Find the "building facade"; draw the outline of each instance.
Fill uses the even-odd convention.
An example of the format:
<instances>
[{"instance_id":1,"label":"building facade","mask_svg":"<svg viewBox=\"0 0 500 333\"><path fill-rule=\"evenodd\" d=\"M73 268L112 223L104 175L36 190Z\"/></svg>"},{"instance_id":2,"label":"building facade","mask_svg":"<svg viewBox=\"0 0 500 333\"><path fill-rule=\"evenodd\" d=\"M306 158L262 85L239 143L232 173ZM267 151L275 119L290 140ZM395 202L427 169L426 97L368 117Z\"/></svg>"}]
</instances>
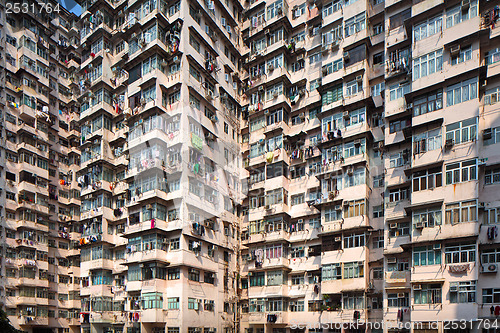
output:
<instances>
[{"instance_id":1,"label":"building facade","mask_svg":"<svg viewBox=\"0 0 500 333\"><path fill-rule=\"evenodd\" d=\"M245 95L246 125L242 130L242 151L248 175L248 194L241 217L241 327L248 332L317 332L329 328L331 332L440 332L457 330L452 321L465 320L473 322L463 332L492 332L499 300L495 298L498 264L498 162L498 70L499 66L498 5L480 1L284 1L246 2L245 19L242 24Z\"/></svg>"},{"instance_id":2,"label":"building facade","mask_svg":"<svg viewBox=\"0 0 500 333\"><path fill-rule=\"evenodd\" d=\"M78 317L79 312L80 266L78 243L79 235L80 193L75 177L80 165L77 95L72 88L72 75L79 70L78 39L78 17L68 12L54 1L47 4L44 9L33 1L29 11L2 6L1 18L2 47L1 68L2 86L0 101L2 108L1 150L2 178L2 210L0 214L2 223L2 304L10 321L16 328L29 332L44 332L45 328L57 333L80 332Z\"/></svg>"},{"instance_id":3,"label":"building facade","mask_svg":"<svg viewBox=\"0 0 500 333\"><path fill-rule=\"evenodd\" d=\"M82 2L81 28L80 113L82 159L78 176L81 187L81 224L83 228L81 242L81 332L146 332L150 333L179 332L229 332L234 330L236 301L238 227L235 208L240 192L239 106L238 81L239 37L238 22L242 7L238 2L144 1Z\"/></svg>"},{"instance_id":4,"label":"building facade","mask_svg":"<svg viewBox=\"0 0 500 333\"><path fill-rule=\"evenodd\" d=\"M65 12L57 17L5 16L5 88L1 92L5 120L0 167L2 174L5 249L2 256L4 306L14 326L31 332L134 333L210 333L426 332L439 333L458 331L455 321L465 320L460 332L497 333L494 320L500 315L500 290L498 286L500 202L500 107L500 50L499 5L490 1L391 0L317 1L106 1L82 1L80 18Z\"/></svg>"}]
</instances>

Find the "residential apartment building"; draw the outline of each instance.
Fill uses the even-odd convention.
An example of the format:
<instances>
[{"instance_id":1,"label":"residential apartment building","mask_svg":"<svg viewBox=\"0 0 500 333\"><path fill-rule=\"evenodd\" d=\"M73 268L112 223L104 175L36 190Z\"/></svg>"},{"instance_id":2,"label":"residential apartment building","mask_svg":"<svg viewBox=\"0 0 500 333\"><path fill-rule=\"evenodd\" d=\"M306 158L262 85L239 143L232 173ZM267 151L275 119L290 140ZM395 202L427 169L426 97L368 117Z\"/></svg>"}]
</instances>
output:
<instances>
[{"instance_id":1,"label":"residential apartment building","mask_svg":"<svg viewBox=\"0 0 500 333\"><path fill-rule=\"evenodd\" d=\"M5 131L5 187L5 307L14 325L31 332L44 328L59 328L61 332L193 333L200 332L292 333L345 332L457 332L451 321L467 320L464 332L496 332L493 321L500 315L500 290L498 286L500 199L497 193L500 181L500 126L498 100L500 85L500 49L499 6L491 1L388 0L298 1L96 1L81 1L82 13L77 23L69 13L44 25L56 31L49 44L58 43L48 57L63 72L50 72L47 87L58 81L47 102L43 87L33 91L28 53L34 51L25 38L33 31L30 14L6 23L6 70ZM36 48L32 59L44 65L44 53ZM37 164L48 152L49 170ZM24 94L37 97L35 107ZM36 134L36 145L25 134Z\"/></svg>"},{"instance_id":2,"label":"residential apartment building","mask_svg":"<svg viewBox=\"0 0 500 333\"><path fill-rule=\"evenodd\" d=\"M2 27L1 70L2 87L0 101L2 106L1 137L1 195L2 249L1 256L2 304L12 325L26 332L35 332L50 328L52 332L63 333L80 331L78 317L80 309L79 294L79 252L77 248L80 196L75 177L80 165L78 117L77 94L72 89L71 77L80 67L77 49L78 17L68 12L54 1L49 3L43 8L35 2L30 3L30 10L17 10L4 3L1 10Z\"/></svg>"},{"instance_id":3,"label":"residential apartment building","mask_svg":"<svg viewBox=\"0 0 500 333\"><path fill-rule=\"evenodd\" d=\"M81 187L81 303L81 333L108 332L146 332L150 333L179 332L232 332L235 326L238 228L235 207L240 191L239 104L239 32L238 22L242 9L238 2L156 1L82 1L80 48L82 59L79 82L80 89L81 163L78 177Z\"/></svg>"},{"instance_id":4,"label":"residential apartment building","mask_svg":"<svg viewBox=\"0 0 500 333\"><path fill-rule=\"evenodd\" d=\"M499 50L498 5L485 1L291 1L247 1L242 31L246 47L243 51L246 89L242 151L248 175L248 195L241 216L241 327L248 332L284 332L323 331L319 324L342 323L346 326L330 326L331 332L434 332L457 331L450 321L469 320L475 325L463 332L493 332L491 324L498 314L498 245L497 229L498 217L498 124ZM386 327L365 325L365 321L383 323ZM409 330L411 323L421 325Z\"/></svg>"}]
</instances>

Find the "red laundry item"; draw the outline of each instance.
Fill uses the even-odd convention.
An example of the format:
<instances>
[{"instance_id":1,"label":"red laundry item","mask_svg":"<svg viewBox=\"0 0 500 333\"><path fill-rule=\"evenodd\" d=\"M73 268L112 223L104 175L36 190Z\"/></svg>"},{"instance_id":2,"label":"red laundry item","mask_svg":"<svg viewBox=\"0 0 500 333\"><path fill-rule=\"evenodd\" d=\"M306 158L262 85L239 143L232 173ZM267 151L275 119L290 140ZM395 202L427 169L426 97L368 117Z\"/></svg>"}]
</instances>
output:
<instances>
[{"instance_id":1,"label":"red laundry item","mask_svg":"<svg viewBox=\"0 0 500 333\"><path fill-rule=\"evenodd\" d=\"M500 315L500 306L498 305L496 306L495 307L495 315L498 316Z\"/></svg>"},{"instance_id":2,"label":"red laundry item","mask_svg":"<svg viewBox=\"0 0 500 333\"><path fill-rule=\"evenodd\" d=\"M93 59L95 57L95 53L92 53L90 54Z\"/></svg>"},{"instance_id":3,"label":"red laundry item","mask_svg":"<svg viewBox=\"0 0 500 333\"><path fill-rule=\"evenodd\" d=\"M151 228L154 228L155 226L155 219L152 219L151 222Z\"/></svg>"}]
</instances>

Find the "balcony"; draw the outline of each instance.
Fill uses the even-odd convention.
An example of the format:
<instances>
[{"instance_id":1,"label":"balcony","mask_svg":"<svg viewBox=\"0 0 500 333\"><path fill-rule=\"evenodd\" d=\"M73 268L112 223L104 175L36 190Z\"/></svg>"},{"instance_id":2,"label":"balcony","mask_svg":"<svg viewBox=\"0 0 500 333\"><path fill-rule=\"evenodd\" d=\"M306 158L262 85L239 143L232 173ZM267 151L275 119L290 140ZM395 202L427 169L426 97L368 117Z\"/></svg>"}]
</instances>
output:
<instances>
[{"instance_id":1,"label":"balcony","mask_svg":"<svg viewBox=\"0 0 500 333\"><path fill-rule=\"evenodd\" d=\"M388 284L392 285L405 284L409 282L410 280L410 271L391 271L389 272L385 272L385 283Z\"/></svg>"},{"instance_id":2,"label":"balcony","mask_svg":"<svg viewBox=\"0 0 500 333\"><path fill-rule=\"evenodd\" d=\"M156 249L152 249L154 250L140 251L139 251L131 253L127 253L127 263L148 262L153 261L162 262L168 264L168 262L166 258L167 251Z\"/></svg>"},{"instance_id":3,"label":"balcony","mask_svg":"<svg viewBox=\"0 0 500 333\"><path fill-rule=\"evenodd\" d=\"M24 315L20 317L18 322L20 326L47 326L49 322L48 317L42 317L28 316Z\"/></svg>"},{"instance_id":4,"label":"balcony","mask_svg":"<svg viewBox=\"0 0 500 333\"><path fill-rule=\"evenodd\" d=\"M146 310L142 310L141 317L141 322L146 323L165 323L167 318L166 316L167 310L163 309L144 309Z\"/></svg>"},{"instance_id":5,"label":"balcony","mask_svg":"<svg viewBox=\"0 0 500 333\"><path fill-rule=\"evenodd\" d=\"M288 324L288 312L274 312L270 313L258 312L250 312L248 318L248 320L251 325L260 324L267 324L269 316L272 315L276 316L276 321L273 321L273 324Z\"/></svg>"},{"instance_id":6,"label":"balcony","mask_svg":"<svg viewBox=\"0 0 500 333\"><path fill-rule=\"evenodd\" d=\"M391 30L387 32L386 41L387 48L389 48L408 40L408 37L405 25L402 25L398 27Z\"/></svg>"}]
</instances>

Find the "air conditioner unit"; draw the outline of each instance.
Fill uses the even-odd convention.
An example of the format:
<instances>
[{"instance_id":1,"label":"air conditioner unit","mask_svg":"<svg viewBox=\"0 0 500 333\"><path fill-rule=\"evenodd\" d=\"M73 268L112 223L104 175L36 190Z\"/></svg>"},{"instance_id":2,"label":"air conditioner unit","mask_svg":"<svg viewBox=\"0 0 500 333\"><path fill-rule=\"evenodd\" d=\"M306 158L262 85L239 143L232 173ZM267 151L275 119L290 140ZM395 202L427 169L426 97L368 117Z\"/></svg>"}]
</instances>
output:
<instances>
[{"instance_id":1,"label":"air conditioner unit","mask_svg":"<svg viewBox=\"0 0 500 333\"><path fill-rule=\"evenodd\" d=\"M397 259L394 257L390 257L392 258L387 258L387 263L389 264L393 264L397 263Z\"/></svg>"},{"instance_id":2,"label":"air conditioner unit","mask_svg":"<svg viewBox=\"0 0 500 333\"><path fill-rule=\"evenodd\" d=\"M328 52L329 50L329 46L327 45L323 45L322 48L323 53L324 52Z\"/></svg>"},{"instance_id":3,"label":"air conditioner unit","mask_svg":"<svg viewBox=\"0 0 500 333\"><path fill-rule=\"evenodd\" d=\"M399 293L397 294L398 298L405 298L405 293Z\"/></svg>"},{"instance_id":4,"label":"air conditioner unit","mask_svg":"<svg viewBox=\"0 0 500 333\"><path fill-rule=\"evenodd\" d=\"M341 236L337 236L336 238L335 236L335 241L338 242L342 240Z\"/></svg>"},{"instance_id":5,"label":"air conditioner unit","mask_svg":"<svg viewBox=\"0 0 500 333\"><path fill-rule=\"evenodd\" d=\"M484 273L496 273L498 270L498 264L496 263L491 263L489 264L483 264L481 268L481 272Z\"/></svg>"},{"instance_id":6,"label":"air conditioner unit","mask_svg":"<svg viewBox=\"0 0 500 333\"><path fill-rule=\"evenodd\" d=\"M134 39L138 36L137 35L135 32L131 34L130 39Z\"/></svg>"},{"instance_id":7,"label":"air conditioner unit","mask_svg":"<svg viewBox=\"0 0 500 333\"><path fill-rule=\"evenodd\" d=\"M152 205L151 204L147 204L145 207L146 210L152 210Z\"/></svg>"},{"instance_id":8,"label":"air conditioner unit","mask_svg":"<svg viewBox=\"0 0 500 333\"><path fill-rule=\"evenodd\" d=\"M456 45L451 47L450 48L450 54L453 56L458 55L460 51L460 45Z\"/></svg>"},{"instance_id":9,"label":"air conditioner unit","mask_svg":"<svg viewBox=\"0 0 500 333\"><path fill-rule=\"evenodd\" d=\"M361 146L361 140L357 139L353 141L354 145L357 147Z\"/></svg>"},{"instance_id":10,"label":"air conditioner unit","mask_svg":"<svg viewBox=\"0 0 500 333\"><path fill-rule=\"evenodd\" d=\"M449 291L452 292L457 292L458 290L458 284L450 284Z\"/></svg>"},{"instance_id":11,"label":"air conditioner unit","mask_svg":"<svg viewBox=\"0 0 500 333\"><path fill-rule=\"evenodd\" d=\"M454 144L454 140L452 139L446 139L445 144L445 148L448 149L452 148Z\"/></svg>"},{"instance_id":12,"label":"air conditioner unit","mask_svg":"<svg viewBox=\"0 0 500 333\"><path fill-rule=\"evenodd\" d=\"M492 138L493 134L493 132L492 128L487 128L483 130L483 140L488 140Z\"/></svg>"},{"instance_id":13,"label":"air conditioner unit","mask_svg":"<svg viewBox=\"0 0 500 333\"><path fill-rule=\"evenodd\" d=\"M343 118L345 119L349 118L349 111L344 111L343 114Z\"/></svg>"},{"instance_id":14,"label":"air conditioner unit","mask_svg":"<svg viewBox=\"0 0 500 333\"><path fill-rule=\"evenodd\" d=\"M269 35L270 33L270 29L268 28L266 29L264 30L266 31L264 31L266 35Z\"/></svg>"},{"instance_id":15,"label":"air conditioner unit","mask_svg":"<svg viewBox=\"0 0 500 333\"><path fill-rule=\"evenodd\" d=\"M363 80L363 76L362 75L358 75L357 77L356 75L356 80L357 82L361 82Z\"/></svg>"},{"instance_id":16,"label":"air conditioner unit","mask_svg":"<svg viewBox=\"0 0 500 333\"><path fill-rule=\"evenodd\" d=\"M422 288L423 287L419 284L415 284L413 288L413 290L421 290Z\"/></svg>"},{"instance_id":17,"label":"air conditioner unit","mask_svg":"<svg viewBox=\"0 0 500 333\"><path fill-rule=\"evenodd\" d=\"M343 57L344 61L348 62L350 58L350 55L348 51L346 51L343 53Z\"/></svg>"},{"instance_id":18,"label":"air conditioner unit","mask_svg":"<svg viewBox=\"0 0 500 333\"><path fill-rule=\"evenodd\" d=\"M269 65L268 66L268 71L270 72L274 71L274 66L275 65L271 64Z\"/></svg>"},{"instance_id":19,"label":"air conditioner unit","mask_svg":"<svg viewBox=\"0 0 500 333\"><path fill-rule=\"evenodd\" d=\"M487 161L487 158L482 158L478 160L478 166L482 166L486 165Z\"/></svg>"},{"instance_id":20,"label":"air conditioner unit","mask_svg":"<svg viewBox=\"0 0 500 333\"><path fill-rule=\"evenodd\" d=\"M406 106L406 110L412 110L413 106L413 104L412 103L408 103Z\"/></svg>"},{"instance_id":21,"label":"air conditioner unit","mask_svg":"<svg viewBox=\"0 0 500 333\"><path fill-rule=\"evenodd\" d=\"M436 250L440 250L441 248L441 244L439 243L435 243L437 244L433 244L433 249Z\"/></svg>"},{"instance_id":22,"label":"air conditioner unit","mask_svg":"<svg viewBox=\"0 0 500 333\"><path fill-rule=\"evenodd\" d=\"M390 229L397 229L397 223L391 223L389 226Z\"/></svg>"},{"instance_id":23,"label":"air conditioner unit","mask_svg":"<svg viewBox=\"0 0 500 333\"><path fill-rule=\"evenodd\" d=\"M423 229L425 226L424 222L418 222L416 223L415 224L415 228L418 229Z\"/></svg>"},{"instance_id":24,"label":"air conditioner unit","mask_svg":"<svg viewBox=\"0 0 500 333\"><path fill-rule=\"evenodd\" d=\"M303 120L304 118L305 120L305 116L304 112L303 112L299 114L298 117Z\"/></svg>"},{"instance_id":25,"label":"air conditioner unit","mask_svg":"<svg viewBox=\"0 0 500 333\"><path fill-rule=\"evenodd\" d=\"M266 89L263 88L265 87L261 85L261 86L258 87L258 91L262 92Z\"/></svg>"}]
</instances>

